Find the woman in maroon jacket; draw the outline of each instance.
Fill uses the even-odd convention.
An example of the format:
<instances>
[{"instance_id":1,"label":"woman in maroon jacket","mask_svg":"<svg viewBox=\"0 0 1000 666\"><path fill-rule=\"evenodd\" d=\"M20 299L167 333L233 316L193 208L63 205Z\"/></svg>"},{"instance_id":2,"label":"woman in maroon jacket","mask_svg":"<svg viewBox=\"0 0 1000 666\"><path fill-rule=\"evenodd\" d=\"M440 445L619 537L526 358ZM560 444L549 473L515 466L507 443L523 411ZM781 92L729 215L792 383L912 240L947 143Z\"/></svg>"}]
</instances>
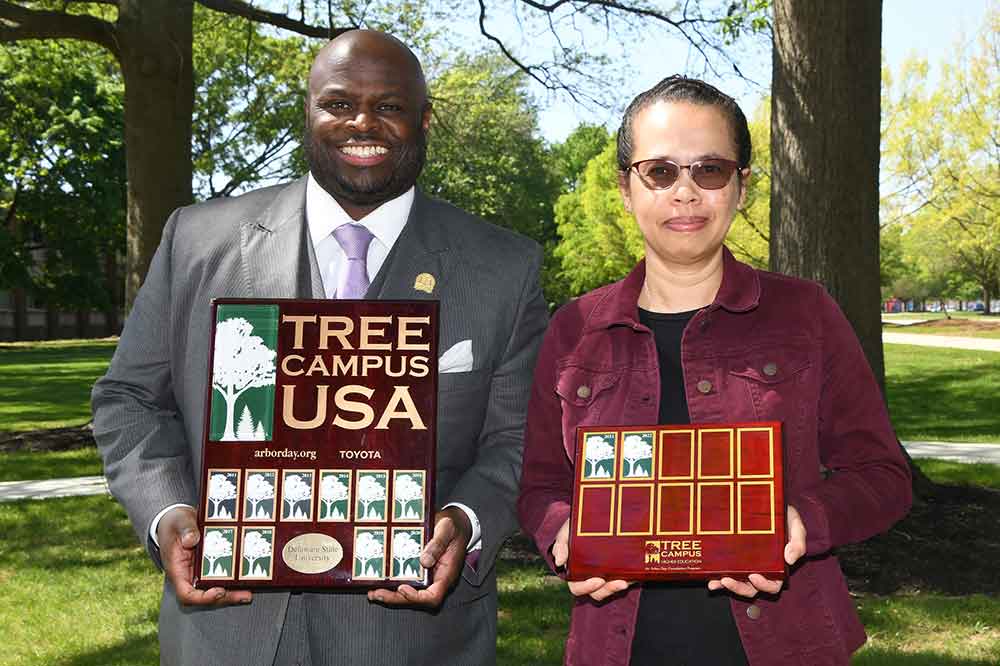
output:
<instances>
[{"instance_id":1,"label":"woman in maroon jacket","mask_svg":"<svg viewBox=\"0 0 1000 666\"><path fill-rule=\"evenodd\" d=\"M815 283L754 269L737 261L722 243L743 200L750 171L751 141L745 117L733 99L701 81L674 76L638 96L627 109L618 136L619 185L626 209L633 214L645 239L646 258L624 279L574 300L557 311L544 340L537 365L527 421L519 516L551 567L557 571L566 561L577 425L673 424L775 420L783 422L788 542L783 555L791 571L787 582L752 574L747 581L724 578L699 584L641 584L595 578L568 584L575 597L565 663L582 665L709 664L845 664L866 638L832 549L883 532L906 513L911 502L910 476L888 418L883 399L853 331L834 301Z\"/></svg>"}]
</instances>

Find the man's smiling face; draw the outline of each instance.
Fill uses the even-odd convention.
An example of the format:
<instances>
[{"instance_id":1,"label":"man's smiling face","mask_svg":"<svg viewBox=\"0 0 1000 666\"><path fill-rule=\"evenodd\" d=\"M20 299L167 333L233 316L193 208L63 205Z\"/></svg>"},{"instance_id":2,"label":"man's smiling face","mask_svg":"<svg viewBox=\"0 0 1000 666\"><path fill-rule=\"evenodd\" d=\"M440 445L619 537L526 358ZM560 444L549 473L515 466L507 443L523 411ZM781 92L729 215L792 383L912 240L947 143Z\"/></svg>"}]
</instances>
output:
<instances>
[{"instance_id":1,"label":"man's smiling face","mask_svg":"<svg viewBox=\"0 0 1000 666\"><path fill-rule=\"evenodd\" d=\"M310 170L318 183L336 199L353 218L358 219L382 203L403 193L413 186L424 164L426 152L426 132L430 119L430 107L422 74L414 57L399 43L386 35L355 30L335 40L320 52L310 73L306 113L305 151Z\"/></svg>"}]
</instances>

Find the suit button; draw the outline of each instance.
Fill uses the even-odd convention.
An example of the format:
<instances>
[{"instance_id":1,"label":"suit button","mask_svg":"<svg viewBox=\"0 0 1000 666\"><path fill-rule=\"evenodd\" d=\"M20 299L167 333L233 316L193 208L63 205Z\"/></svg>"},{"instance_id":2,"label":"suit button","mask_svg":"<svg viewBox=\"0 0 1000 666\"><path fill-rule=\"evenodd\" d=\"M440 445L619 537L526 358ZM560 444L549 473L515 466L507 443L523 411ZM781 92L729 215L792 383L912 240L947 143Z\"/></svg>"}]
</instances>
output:
<instances>
[{"instance_id":1,"label":"suit button","mask_svg":"<svg viewBox=\"0 0 1000 666\"><path fill-rule=\"evenodd\" d=\"M711 382L707 380L701 380L697 383L696 387L699 392L703 394L707 394L711 392L712 388Z\"/></svg>"},{"instance_id":2,"label":"suit button","mask_svg":"<svg viewBox=\"0 0 1000 666\"><path fill-rule=\"evenodd\" d=\"M578 397L584 399L588 398L591 394L591 390L589 386L581 385L576 392Z\"/></svg>"},{"instance_id":3,"label":"suit button","mask_svg":"<svg viewBox=\"0 0 1000 666\"><path fill-rule=\"evenodd\" d=\"M777 374L777 366L774 362L769 362L763 366L763 373L768 376L772 377Z\"/></svg>"},{"instance_id":4,"label":"suit button","mask_svg":"<svg viewBox=\"0 0 1000 666\"><path fill-rule=\"evenodd\" d=\"M759 618L761 614L761 610L759 606L755 605L751 605L747 607L746 612L747 616L752 620L755 620Z\"/></svg>"}]
</instances>

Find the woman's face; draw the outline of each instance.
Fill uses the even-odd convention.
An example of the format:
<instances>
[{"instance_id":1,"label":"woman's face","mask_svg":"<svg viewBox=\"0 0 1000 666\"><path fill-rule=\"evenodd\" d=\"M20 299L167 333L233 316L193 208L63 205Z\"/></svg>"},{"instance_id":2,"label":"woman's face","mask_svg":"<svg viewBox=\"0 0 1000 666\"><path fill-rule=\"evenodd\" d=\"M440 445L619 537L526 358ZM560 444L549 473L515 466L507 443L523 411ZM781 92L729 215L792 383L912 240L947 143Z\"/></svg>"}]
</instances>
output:
<instances>
[{"instance_id":1,"label":"woman's face","mask_svg":"<svg viewBox=\"0 0 1000 666\"><path fill-rule=\"evenodd\" d=\"M663 190L648 190L633 169L619 179L620 190L626 207L634 214L646 243L647 255L671 265L688 266L709 260L718 254L736 212L744 199L746 178L737 171L723 188L715 190L701 189L691 178L690 169L682 169L673 186ZM655 158L668 159L681 166L709 158L738 159L734 134L723 112L713 106L676 102L658 102L638 112L633 125L633 162Z\"/></svg>"}]
</instances>

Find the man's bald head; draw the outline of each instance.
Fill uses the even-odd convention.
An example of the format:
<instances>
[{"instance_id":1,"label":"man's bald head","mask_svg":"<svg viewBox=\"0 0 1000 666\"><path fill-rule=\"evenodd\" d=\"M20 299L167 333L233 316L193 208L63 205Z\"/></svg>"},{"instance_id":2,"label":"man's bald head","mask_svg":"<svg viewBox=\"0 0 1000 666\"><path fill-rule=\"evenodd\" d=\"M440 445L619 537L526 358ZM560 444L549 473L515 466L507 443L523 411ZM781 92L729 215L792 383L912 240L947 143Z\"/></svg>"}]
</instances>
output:
<instances>
[{"instance_id":1,"label":"man's bald head","mask_svg":"<svg viewBox=\"0 0 1000 666\"><path fill-rule=\"evenodd\" d=\"M354 30L339 36L321 49L310 70L306 103L306 129L304 145L311 172L317 182L338 201L354 219L359 219L379 205L402 194L414 185L423 166L426 154L426 134L431 118L431 107L421 66L412 52L396 38L376 31Z\"/></svg>"},{"instance_id":2,"label":"man's bald head","mask_svg":"<svg viewBox=\"0 0 1000 666\"><path fill-rule=\"evenodd\" d=\"M373 30L358 29L343 33L326 44L316 56L309 72L308 91L311 96L320 90L330 78L331 72L344 67L357 67L365 63L376 62L395 71L399 77L414 86L412 92L418 95L422 105L427 99L426 84L421 64L415 55L402 41L391 35Z\"/></svg>"}]
</instances>

